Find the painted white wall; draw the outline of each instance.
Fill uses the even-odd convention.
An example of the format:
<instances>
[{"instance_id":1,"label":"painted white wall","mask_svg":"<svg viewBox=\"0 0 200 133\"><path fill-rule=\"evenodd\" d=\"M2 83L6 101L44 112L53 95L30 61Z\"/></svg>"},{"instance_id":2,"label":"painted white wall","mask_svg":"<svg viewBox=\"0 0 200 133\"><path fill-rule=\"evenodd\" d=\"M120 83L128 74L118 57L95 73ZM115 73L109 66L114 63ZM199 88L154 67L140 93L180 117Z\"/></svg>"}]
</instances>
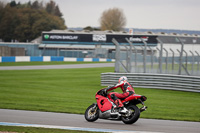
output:
<instances>
[{"instance_id":1,"label":"painted white wall","mask_svg":"<svg viewBox=\"0 0 200 133\"><path fill-rule=\"evenodd\" d=\"M15 58L15 62L30 62L30 56L16 56Z\"/></svg>"}]
</instances>

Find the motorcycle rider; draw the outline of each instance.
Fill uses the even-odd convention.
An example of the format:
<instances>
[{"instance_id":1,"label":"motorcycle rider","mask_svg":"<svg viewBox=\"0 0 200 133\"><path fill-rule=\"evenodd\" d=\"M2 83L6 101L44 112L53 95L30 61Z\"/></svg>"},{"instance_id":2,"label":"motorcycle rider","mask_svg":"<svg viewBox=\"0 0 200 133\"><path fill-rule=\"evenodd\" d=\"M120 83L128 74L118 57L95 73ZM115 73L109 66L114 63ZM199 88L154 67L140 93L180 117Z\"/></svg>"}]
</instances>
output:
<instances>
[{"instance_id":1,"label":"motorcycle rider","mask_svg":"<svg viewBox=\"0 0 200 133\"><path fill-rule=\"evenodd\" d=\"M115 86L110 86L107 88L106 89L107 92L117 88L120 87L123 92L124 93L112 92L108 94L108 98L112 100L117 106L118 109L119 107L119 113L123 113L122 114L127 112L127 110L128 109L124 108L123 102L122 104L121 99L124 99L130 96L135 93L135 92L132 86L130 85L126 76L123 76L119 78L118 84L114 85Z\"/></svg>"}]
</instances>

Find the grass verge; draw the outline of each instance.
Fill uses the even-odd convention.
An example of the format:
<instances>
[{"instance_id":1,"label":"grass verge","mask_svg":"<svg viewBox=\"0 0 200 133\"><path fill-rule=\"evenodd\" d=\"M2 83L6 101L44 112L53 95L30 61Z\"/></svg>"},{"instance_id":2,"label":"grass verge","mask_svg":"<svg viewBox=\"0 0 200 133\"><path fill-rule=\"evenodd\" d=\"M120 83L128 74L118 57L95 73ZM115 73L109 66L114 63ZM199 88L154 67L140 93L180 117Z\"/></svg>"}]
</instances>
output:
<instances>
[{"instance_id":1,"label":"grass verge","mask_svg":"<svg viewBox=\"0 0 200 133\"><path fill-rule=\"evenodd\" d=\"M29 127L24 127L8 126L0 126L0 132L4 132L8 133L10 132L14 133L13 132L17 133L15 132L20 133L101 133L99 132L80 131L73 131L71 130L57 129L41 128Z\"/></svg>"},{"instance_id":2,"label":"grass verge","mask_svg":"<svg viewBox=\"0 0 200 133\"><path fill-rule=\"evenodd\" d=\"M42 111L59 112L72 113L83 114L87 107L91 104L95 102L94 96L97 90L103 88L100 84L100 74L106 72L113 72L115 68L108 67L106 68L94 68L72 69L64 69L42 70L20 70L0 71L0 108L9 109L31 110ZM149 107L146 111L141 113L141 117L146 118L162 119L179 120L196 121L200 121L200 93L186 92L167 90L148 89L142 88L135 88L136 93L147 96L148 100L144 103Z\"/></svg>"}]
</instances>

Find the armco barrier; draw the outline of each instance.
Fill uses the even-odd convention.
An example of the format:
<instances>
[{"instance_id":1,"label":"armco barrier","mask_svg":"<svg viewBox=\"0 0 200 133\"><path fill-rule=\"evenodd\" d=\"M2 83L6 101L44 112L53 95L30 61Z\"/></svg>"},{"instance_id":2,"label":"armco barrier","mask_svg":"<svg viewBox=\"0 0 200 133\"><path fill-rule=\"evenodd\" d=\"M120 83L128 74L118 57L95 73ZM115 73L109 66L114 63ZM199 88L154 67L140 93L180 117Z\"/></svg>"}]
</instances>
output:
<instances>
[{"instance_id":1,"label":"armco barrier","mask_svg":"<svg viewBox=\"0 0 200 133\"><path fill-rule=\"evenodd\" d=\"M91 62L113 62L116 60L112 59L98 58L72 58L60 56L17 56L9 57L5 56L7 57L2 56L2 58L0 55L0 62L30 62L39 61L43 62L52 61L72 61L77 62L75 61Z\"/></svg>"},{"instance_id":2,"label":"armco barrier","mask_svg":"<svg viewBox=\"0 0 200 133\"><path fill-rule=\"evenodd\" d=\"M161 74L140 73L139 73L102 73L101 76L101 85L104 86L109 86L118 83L118 81L119 77L123 76L127 76L127 77L129 81L133 86L133 87L144 88L166 89L173 90L187 91L196 92L200 92L200 77L192 76L179 75Z\"/></svg>"}]
</instances>

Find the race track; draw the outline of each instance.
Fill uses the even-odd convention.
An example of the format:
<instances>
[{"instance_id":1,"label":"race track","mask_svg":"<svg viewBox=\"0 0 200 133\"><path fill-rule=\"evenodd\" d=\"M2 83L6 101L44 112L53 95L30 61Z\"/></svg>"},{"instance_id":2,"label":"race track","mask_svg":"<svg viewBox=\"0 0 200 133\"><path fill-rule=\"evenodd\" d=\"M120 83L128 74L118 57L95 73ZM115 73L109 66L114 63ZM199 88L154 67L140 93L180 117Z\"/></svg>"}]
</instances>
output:
<instances>
[{"instance_id":1,"label":"race track","mask_svg":"<svg viewBox=\"0 0 200 133\"><path fill-rule=\"evenodd\" d=\"M139 119L136 123L131 125L126 125L122 123L124 122L118 121L114 121L104 120L98 119L97 121L93 122L87 122L84 117L83 115L72 114L60 113L44 112L32 111L12 110L4 109L0 109L0 125L2 125L6 123L12 123L12 124L9 125L13 125L13 123L23 123L28 124L50 125L53 127L57 126L58 127L60 126L64 128L62 129L67 129L66 127L70 128L71 127L76 130L86 130L91 131L88 129L98 129L95 131L114 132L122 132L143 133L156 133L160 132L165 133L199 133L200 129L200 122L195 122L175 121L165 120L143 119Z\"/></svg>"},{"instance_id":2,"label":"race track","mask_svg":"<svg viewBox=\"0 0 200 133\"><path fill-rule=\"evenodd\" d=\"M91 68L106 67L114 67L114 63L93 63L91 64L75 64L59 65L40 65L36 66L38 65L32 66L0 66L0 70L27 70L42 69L63 69L78 68Z\"/></svg>"}]
</instances>

